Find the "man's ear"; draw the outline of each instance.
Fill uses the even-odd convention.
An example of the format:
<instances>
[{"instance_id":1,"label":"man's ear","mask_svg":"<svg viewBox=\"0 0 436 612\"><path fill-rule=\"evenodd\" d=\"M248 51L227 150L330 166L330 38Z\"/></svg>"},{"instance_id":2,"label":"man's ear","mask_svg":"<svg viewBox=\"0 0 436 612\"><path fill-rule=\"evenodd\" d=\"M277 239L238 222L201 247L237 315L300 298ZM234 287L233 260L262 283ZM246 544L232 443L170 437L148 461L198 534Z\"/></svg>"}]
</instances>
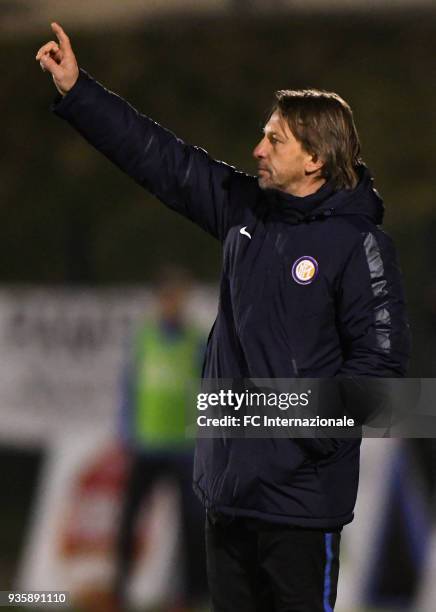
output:
<instances>
[{"instance_id":1,"label":"man's ear","mask_svg":"<svg viewBox=\"0 0 436 612\"><path fill-rule=\"evenodd\" d=\"M305 174L307 175L311 175L317 173L323 167L324 163L316 154L311 154L313 155L308 156L307 160L305 164Z\"/></svg>"}]
</instances>

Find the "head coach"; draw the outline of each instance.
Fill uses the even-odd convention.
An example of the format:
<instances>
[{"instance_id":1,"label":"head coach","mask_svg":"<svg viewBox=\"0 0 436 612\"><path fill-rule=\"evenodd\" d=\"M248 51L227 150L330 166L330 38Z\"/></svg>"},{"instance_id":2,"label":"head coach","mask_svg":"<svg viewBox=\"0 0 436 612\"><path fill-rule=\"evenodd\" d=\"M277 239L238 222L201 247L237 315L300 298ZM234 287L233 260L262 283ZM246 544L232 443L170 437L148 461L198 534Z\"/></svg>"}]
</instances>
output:
<instances>
[{"instance_id":1,"label":"head coach","mask_svg":"<svg viewBox=\"0 0 436 612\"><path fill-rule=\"evenodd\" d=\"M360 144L349 105L336 94L317 90L277 91L273 107L254 155L258 163L258 177L252 177L210 157L203 149L188 145L144 115L79 69L68 37L58 24L51 24L59 42L47 42L35 57L52 76L60 94L53 111L71 124L83 137L147 190L174 210L190 219L223 244L223 263L218 314L209 338L203 373L204 378L276 378L354 376L404 377L410 350L401 278L392 240L380 229L384 206L360 157ZM219 439L198 439L193 487L207 509L207 539L208 573L213 609L218 612L326 612L334 609L339 567L340 529L352 520L358 482L360 441L356 439L306 439L303 446L293 439Z\"/></svg>"}]
</instances>

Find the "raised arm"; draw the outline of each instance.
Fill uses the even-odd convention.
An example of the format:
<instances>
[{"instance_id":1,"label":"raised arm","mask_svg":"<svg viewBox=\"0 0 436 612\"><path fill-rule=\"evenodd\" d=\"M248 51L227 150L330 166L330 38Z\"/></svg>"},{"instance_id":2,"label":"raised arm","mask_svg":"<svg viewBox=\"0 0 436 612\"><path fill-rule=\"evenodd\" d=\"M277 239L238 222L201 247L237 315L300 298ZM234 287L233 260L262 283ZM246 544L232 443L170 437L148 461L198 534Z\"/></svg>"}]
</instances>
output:
<instances>
[{"instance_id":1,"label":"raised arm","mask_svg":"<svg viewBox=\"0 0 436 612\"><path fill-rule=\"evenodd\" d=\"M242 219L243 209L251 199L235 197L240 183L256 191L255 179L237 171L227 164L213 160L204 150L184 143L173 134L137 111L123 99L106 89L79 68L68 37L58 24L53 23L52 28L58 39L58 43L51 41L41 47L36 57L43 69L51 74L61 97L54 106L54 111L79 131L83 137L137 182L173 209L192 220L215 237L223 241L230 227Z\"/></svg>"}]
</instances>

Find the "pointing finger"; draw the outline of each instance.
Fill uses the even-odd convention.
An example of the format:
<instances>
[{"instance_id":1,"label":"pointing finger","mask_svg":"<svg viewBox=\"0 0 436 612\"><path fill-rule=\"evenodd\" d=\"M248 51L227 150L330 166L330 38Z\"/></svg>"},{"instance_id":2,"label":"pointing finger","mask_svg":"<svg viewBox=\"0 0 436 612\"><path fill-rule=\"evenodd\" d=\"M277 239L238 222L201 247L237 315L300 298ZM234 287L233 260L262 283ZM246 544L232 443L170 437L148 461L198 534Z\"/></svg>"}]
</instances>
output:
<instances>
[{"instance_id":1,"label":"pointing finger","mask_svg":"<svg viewBox=\"0 0 436 612\"><path fill-rule=\"evenodd\" d=\"M50 25L53 31L57 37L59 41L60 46L63 50L70 49L71 49L71 46L69 38L62 28L58 23L54 22Z\"/></svg>"}]
</instances>

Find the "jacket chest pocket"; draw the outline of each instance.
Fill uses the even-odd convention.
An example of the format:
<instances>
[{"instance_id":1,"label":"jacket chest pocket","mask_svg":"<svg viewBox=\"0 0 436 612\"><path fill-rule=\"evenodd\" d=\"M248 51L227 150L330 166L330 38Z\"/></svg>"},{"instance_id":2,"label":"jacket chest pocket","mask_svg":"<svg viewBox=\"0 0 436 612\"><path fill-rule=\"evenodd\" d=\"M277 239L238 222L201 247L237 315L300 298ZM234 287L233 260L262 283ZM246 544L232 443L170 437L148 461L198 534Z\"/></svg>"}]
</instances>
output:
<instances>
[{"instance_id":1,"label":"jacket chest pocket","mask_svg":"<svg viewBox=\"0 0 436 612\"><path fill-rule=\"evenodd\" d=\"M233 236L234 241L226 255L225 265L228 274L234 315L238 325L243 324L248 315L259 303L265 299L265 293L267 289L272 257L267 234L260 236L253 236L252 240L240 235Z\"/></svg>"}]
</instances>

